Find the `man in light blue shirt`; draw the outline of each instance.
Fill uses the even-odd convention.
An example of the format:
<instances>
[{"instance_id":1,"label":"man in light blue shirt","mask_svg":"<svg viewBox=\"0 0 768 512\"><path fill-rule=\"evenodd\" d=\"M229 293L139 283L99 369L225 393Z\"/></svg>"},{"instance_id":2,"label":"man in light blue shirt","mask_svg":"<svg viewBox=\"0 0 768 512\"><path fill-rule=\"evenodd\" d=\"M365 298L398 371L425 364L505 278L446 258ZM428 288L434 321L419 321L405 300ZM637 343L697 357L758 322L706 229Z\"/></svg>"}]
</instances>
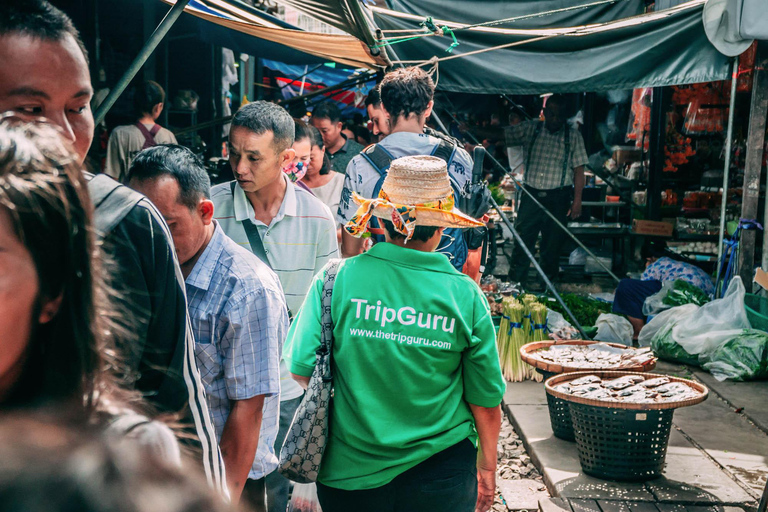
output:
<instances>
[{"instance_id":1,"label":"man in light blue shirt","mask_svg":"<svg viewBox=\"0 0 768 512\"><path fill-rule=\"evenodd\" d=\"M174 145L160 145L141 152L132 163L129 174L129 186L144 194L157 206L169 225L186 283L190 318L196 342L195 352L225 464L232 499L236 504L242 495L255 511L266 510L264 477L276 468L277 460L273 447L278 428L280 383L279 370L280 351L288 328L287 308L282 288L276 275L255 256L227 237L213 217L209 178L199 159L187 148Z\"/></svg>"},{"instance_id":2,"label":"man in light blue shirt","mask_svg":"<svg viewBox=\"0 0 768 512\"><path fill-rule=\"evenodd\" d=\"M424 133L426 122L432 112L435 86L428 74L419 67L399 68L387 74L378 88L381 100L381 112L389 118L389 134L377 144L391 160L405 156L426 155L441 156L438 152L442 140ZM352 200L352 194L356 193L365 198L373 198L377 196L387 169L373 167L372 146L352 159L346 169L345 180L337 215L337 223L344 225L351 220L358 207ZM445 156L450 178L459 192L472 178L473 160L464 149L449 143L450 153ZM447 229L436 251L445 255L456 269L461 271L467 258L467 247L461 229ZM353 237L343 229L341 251L343 257L351 257L363 253L364 239Z\"/></svg>"}]
</instances>

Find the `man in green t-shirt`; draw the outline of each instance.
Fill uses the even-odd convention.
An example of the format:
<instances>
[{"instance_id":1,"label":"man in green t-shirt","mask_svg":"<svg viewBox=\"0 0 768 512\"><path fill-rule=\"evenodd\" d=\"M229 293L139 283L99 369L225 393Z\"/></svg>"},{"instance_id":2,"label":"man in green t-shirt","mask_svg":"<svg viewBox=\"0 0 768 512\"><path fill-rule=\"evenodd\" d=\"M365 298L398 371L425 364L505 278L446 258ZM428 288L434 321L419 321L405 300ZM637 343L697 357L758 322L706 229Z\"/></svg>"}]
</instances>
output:
<instances>
[{"instance_id":1,"label":"man in green t-shirt","mask_svg":"<svg viewBox=\"0 0 768 512\"><path fill-rule=\"evenodd\" d=\"M473 227L479 223L456 210L444 160L428 156L412 156L394 160L377 199L354 198L361 207L344 229L354 236L362 236L372 215L384 219L387 243L378 244L364 254L345 260L339 268L333 291L331 311L334 327L332 362L335 389L329 428L329 439L319 473L318 496L324 512L365 511L489 511L495 491L496 449L501 419L500 404L505 388L496 351L495 333L486 299L474 281L457 271L444 256L434 253L445 227ZM305 387L313 370L321 335L321 296L324 272L317 275L301 309L291 327L284 348L284 357L294 378Z\"/></svg>"}]
</instances>

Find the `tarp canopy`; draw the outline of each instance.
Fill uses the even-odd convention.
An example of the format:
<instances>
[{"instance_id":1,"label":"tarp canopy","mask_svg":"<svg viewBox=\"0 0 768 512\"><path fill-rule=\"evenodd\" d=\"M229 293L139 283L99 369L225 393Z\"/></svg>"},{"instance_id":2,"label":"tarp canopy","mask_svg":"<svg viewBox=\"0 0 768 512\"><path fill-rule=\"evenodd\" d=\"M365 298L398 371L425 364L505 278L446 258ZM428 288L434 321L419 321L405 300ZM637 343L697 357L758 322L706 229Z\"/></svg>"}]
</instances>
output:
<instances>
[{"instance_id":1,"label":"tarp canopy","mask_svg":"<svg viewBox=\"0 0 768 512\"><path fill-rule=\"evenodd\" d=\"M327 60L354 67L379 68L388 64L382 58L373 56L366 45L352 35L323 34L293 29L287 24L255 9L249 8L231 0L194 0L185 8L186 12L215 25L260 39L288 47L300 52L317 57L321 60ZM231 45L244 52L252 54L256 52L242 48L248 44L233 34ZM161 0L168 4L175 4L175 0ZM300 61L295 52L293 58L287 60Z\"/></svg>"},{"instance_id":2,"label":"tarp canopy","mask_svg":"<svg viewBox=\"0 0 768 512\"><path fill-rule=\"evenodd\" d=\"M418 15L424 17L447 18L469 24L473 24L502 19L518 18L496 26L503 28L535 29L545 27L567 27L606 22L641 14L645 11L645 0L614 0L608 1L590 0L462 0L387 0L387 4L391 10Z\"/></svg>"},{"instance_id":3,"label":"tarp canopy","mask_svg":"<svg viewBox=\"0 0 768 512\"><path fill-rule=\"evenodd\" d=\"M538 19L539 28L508 28L512 25L482 27L456 31L459 44L450 54L445 52L453 40L447 36L422 37L392 45L391 58L395 53L406 64L422 63L433 57L442 59L438 65L438 89L452 92L530 94L562 92L601 91L725 80L729 74L729 59L718 52L707 39L702 25L702 8L705 0L693 0L671 9L615 20L572 26L552 26L547 16L525 20L529 27ZM475 7L479 10L470 18L474 21L488 21L500 18L497 8L502 2L455 0L391 0L399 5L407 3L412 10L425 4L441 9L433 22L456 30L467 25L443 18L458 12L468 15ZM371 7L376 25L384 30L387 37L408 36L409 32L386 32L391 31L418 31L426 14L411 14ZM638 3L617 1L613 13L592 11L593 20L619 13L622 6L633 12ZM527 1L527 5L554 3ZM506 44L507 48L482 51ZM570 11L573 16L587 11ZM481 5L490 11L479 13ZM542 10L538 8L525 14L533 14Z\"/></svg>"},{"instance_id":4,"label":"tarp canopy","mask_svg":"<svg viewBox=\"0 0 768 512\"><path fill-rule=\"evenodd\" d=\"M311 66L298 66L265 59L263 65L281 75L276 80L283 99L287 99L339 84L359 74L346 70L338 69L328 66L322 66L318 68ZM318 96L315 102L334 101L346 117L356 113L364 114L364 100L370 90L375 84L375 75L369 82L356 85L348 90L334 91Z\"/></svg>"}]
</instances>

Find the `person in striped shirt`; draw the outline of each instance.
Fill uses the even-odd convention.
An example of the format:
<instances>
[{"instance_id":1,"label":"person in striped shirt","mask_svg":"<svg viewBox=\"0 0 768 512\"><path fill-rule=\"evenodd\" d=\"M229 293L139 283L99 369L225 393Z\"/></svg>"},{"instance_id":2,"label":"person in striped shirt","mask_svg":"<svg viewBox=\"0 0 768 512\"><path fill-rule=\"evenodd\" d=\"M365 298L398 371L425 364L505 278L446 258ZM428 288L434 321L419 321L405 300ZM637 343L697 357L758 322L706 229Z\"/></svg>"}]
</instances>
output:
<instances>
[{"instance_id":1,"label":"person in striped shirt","mask_svg":"<svg viewBox=\"0 0 768 512\"><path fill-rule=\"evenodd\" d=\"M330 259L339 257L335 220L327 206L309 192L294 185L282 169L293 161L295 154L292 145L295 134L294 121L285 109L274 104L258 101L243 106L233 117L229 139L229 158L236 180L213 187L211 198L214 204L214 217L227 235L240 245L250 250L273 269L278 276L284 291L289 314L298 312L309 290L314 276ZM275 445L276 453L280 450L292 418L303 394L302 388L292 380L285 364L280 362L280 426ZM284 512L287 505L288 481L274 471L266 480L268 510Z\"/></svg>"}]
</instances>

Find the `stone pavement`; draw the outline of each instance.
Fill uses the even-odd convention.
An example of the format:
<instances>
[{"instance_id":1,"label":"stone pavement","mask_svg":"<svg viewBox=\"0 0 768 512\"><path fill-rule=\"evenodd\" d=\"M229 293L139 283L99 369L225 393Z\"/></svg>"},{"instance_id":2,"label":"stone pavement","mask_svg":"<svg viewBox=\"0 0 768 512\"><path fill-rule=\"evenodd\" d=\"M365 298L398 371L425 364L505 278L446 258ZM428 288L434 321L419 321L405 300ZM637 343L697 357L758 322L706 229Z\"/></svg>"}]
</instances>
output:
<instances>
[{"instance_id":1,"label":"stone pavement","mask_svg":"<svg viewBox=\"0 0 768 512\"><path fill-rule=\"evenodd\" d=\"M710 398L701 404L676 410L674 418L663 477L643 483L619 483L593 478L582 473L575 443L558 439L552 435L543 384L533 382L509 383L503 407L533 462L540 470L551 496L568 500L564 510L574 512L682 512L682 507L701 512L709 506L731 506L753 508L763 489L768 471L768 434L758 426L768 408L768 383L727 383L723 385L683 366L660 363L655 373L699 378L711 388ZM754 415L749 417L744 414L748 409Z\"/></svg>"}]
</instances>

